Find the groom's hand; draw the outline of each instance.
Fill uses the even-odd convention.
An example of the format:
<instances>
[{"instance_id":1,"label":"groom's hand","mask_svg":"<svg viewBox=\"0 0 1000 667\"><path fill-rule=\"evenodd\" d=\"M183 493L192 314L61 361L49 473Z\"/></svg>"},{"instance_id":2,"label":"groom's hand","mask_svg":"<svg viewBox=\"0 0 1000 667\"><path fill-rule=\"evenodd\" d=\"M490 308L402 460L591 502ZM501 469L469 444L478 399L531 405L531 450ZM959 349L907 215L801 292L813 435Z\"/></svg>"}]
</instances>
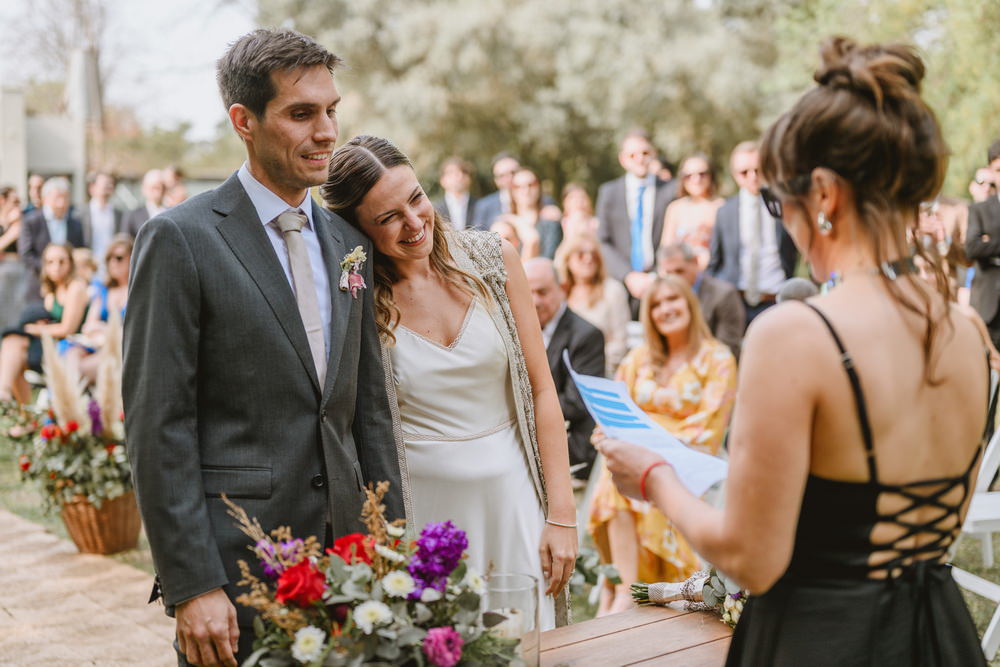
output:
<instances>
[{"instance_id":1,"label":"groom's hand","mask_svg":"<svg viewBox=\"0 0 1000 667\"><path fill-rule=\"evenodd\" d=\"M239 632L235 607L220 587L177 605L175 611L178 645L188 662L199 667L237 667L236 655L238 647Z\"/></svg>"}]
</instances>

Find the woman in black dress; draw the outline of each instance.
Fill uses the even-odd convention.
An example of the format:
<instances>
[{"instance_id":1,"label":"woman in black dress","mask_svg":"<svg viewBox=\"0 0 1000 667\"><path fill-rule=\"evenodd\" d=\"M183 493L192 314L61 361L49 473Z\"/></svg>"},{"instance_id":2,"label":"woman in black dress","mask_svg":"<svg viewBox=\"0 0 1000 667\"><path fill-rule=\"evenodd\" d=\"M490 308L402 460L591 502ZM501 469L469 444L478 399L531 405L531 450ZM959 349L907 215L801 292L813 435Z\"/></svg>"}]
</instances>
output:
<instances>
[{"instance_id":1,"label":"woman in black dress","mask_svg":"<svg viewBox=\"0 0 1000 667\"><path fill-rule=\"evenodd\" d=\"M773 216L780 217L819 281L834 280L837 286L820 298L774 306L754 321L745 340L731 438L726 507L718 511L685 491L671 467L648 450L610 439L598 443L622 492L654 501L703 557L747 587L753 593L733 636L729 665L969 665L985 663L971 618L946 564L948 549L958 536L979 464L987 420L988 357L974 326L948 302L946 278L936 266L936 287L917 279L905 233L916 225L919 203L935 198L943 179L947 153L937 122L918 92L925 68L913 49L901 46L859 46L844 37L825 42L816 86L770 128L762 145L763 198Z\"/></svg>"}]
</instances>

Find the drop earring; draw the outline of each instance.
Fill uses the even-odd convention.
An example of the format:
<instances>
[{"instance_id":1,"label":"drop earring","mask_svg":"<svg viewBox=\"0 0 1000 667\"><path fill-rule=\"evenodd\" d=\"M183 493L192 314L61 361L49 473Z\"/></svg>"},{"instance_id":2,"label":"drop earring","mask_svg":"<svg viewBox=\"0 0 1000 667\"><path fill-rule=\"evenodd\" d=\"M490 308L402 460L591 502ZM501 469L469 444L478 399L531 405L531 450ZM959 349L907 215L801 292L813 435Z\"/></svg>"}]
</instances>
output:
<instances>
[{"instance_id":1,"label":"drop earring","mask_svg":"<svg viewBox=\"0 0 1000 667\"><path fill-rule=\"evenodd\" d=\"M819 212L817 220L817 224L818 230L821 235L829 235L833 228L832 221L828 219L824 212Z\"/></svg>"}]
</instances>

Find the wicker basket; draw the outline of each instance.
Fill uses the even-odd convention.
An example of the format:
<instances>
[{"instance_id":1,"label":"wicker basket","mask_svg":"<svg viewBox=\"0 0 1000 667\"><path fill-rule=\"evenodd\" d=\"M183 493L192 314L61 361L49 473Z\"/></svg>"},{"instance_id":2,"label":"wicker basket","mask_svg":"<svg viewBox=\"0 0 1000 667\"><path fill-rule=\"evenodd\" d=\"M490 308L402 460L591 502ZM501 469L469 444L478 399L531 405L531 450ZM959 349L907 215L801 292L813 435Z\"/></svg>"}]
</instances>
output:
<instances>
[{"instance_id":1,"label":"wicker basket","mask_svg":"<svg viewBox=\"0 0 1000 667\"><path fill-rule=\"evenodd\" d=\"M103 502L98 509L83 496L76 496L73 501L63 504L61 512L61 516L71 538L81 553L110 554L136 548L141 523L134 492L130 491L122 496Z\"/></svg>"}]
</instances>

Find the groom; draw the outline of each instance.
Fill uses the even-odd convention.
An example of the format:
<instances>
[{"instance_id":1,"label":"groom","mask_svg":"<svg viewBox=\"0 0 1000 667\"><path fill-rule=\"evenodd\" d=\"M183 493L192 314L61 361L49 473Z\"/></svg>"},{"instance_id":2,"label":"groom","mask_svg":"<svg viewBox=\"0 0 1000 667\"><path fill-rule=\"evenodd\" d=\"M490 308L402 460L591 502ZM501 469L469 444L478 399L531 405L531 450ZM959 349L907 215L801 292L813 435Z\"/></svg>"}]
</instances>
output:
<instances>
[{"instance_id":1,"label":"groom","mask_svg":"<svg viewBox=\"0 0 1000 667\"><path fill-rule=\"evenodd\" d=\"M404 516L399 466L388 406L370 288L353 293L339 289L342 258L361 244L370 255L370 243L348 224L313 203L308 188L323 183L338 131L336 110L340 97L331 76L340 59L307 37L289 30L257 30L237 40L217 64L218 84L232 124L247 148L247 162L219 188L191 199L145 223L136 240L125 329L123 387L128 448L139 502L167 612L176 616L179 664L234 665L249 655L253 638L251 609L234 607L239 559L252 560L248 539L236 528L219 496L226 494L269 530L287 524L298 537L313 535L329 544L333 538L359 530L364 484L385 479L392 483L386 502L389 518ZM366 285L373 285L371 263L360 269Z\"/></svg>"}]
</instances>

